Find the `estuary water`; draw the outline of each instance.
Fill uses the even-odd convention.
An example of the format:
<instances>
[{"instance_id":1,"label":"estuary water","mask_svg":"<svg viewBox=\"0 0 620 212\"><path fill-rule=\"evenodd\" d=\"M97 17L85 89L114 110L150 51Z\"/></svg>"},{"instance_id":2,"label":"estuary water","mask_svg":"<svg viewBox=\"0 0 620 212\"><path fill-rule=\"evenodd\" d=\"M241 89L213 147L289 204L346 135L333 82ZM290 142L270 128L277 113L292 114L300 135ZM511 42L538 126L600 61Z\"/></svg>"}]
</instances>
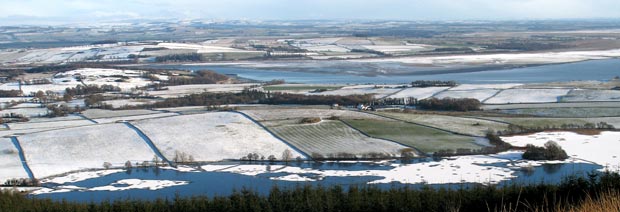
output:
<instances>
[{"instance_id":1,"label":"estuary water","mask_svg":"<svg viewBox=\"0 0 620 212\"><path fill-rule=\"evenodd\" d=\"M505 66L485 67L454 67L447 69L442 69L435 67L417 67L396 63L377 63L369 64L353 62L336 62L324 61L273 63L262 64L258 62L253 65L211 65L207 64L193 65L151 65L147 67L156 68L192 70L211 70L224 74L236 75L243 78L264 81L276 79L282 79L288 82L314 84L359 84L372 83L376 84L389 83L406 83L417 80L454 80L460 83L485 84L490 83L529 83L582 80L594 80L607 81L620 74L620 59L608 59L606 60L594 60L572 63L510 68Z\"/></svg>"}]
</instances>

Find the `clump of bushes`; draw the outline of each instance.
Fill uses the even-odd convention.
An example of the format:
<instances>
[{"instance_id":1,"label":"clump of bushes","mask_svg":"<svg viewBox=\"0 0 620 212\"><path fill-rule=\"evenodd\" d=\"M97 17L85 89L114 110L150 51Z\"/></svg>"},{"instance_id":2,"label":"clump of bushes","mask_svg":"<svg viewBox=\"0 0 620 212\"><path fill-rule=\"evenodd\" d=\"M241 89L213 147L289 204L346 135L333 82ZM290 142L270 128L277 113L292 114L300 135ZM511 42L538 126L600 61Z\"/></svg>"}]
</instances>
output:
<instances>
[{"instance_id":1,"label":"clump of bushes","mask_svg":"<svg viewBox=\"0 0 620 212\"><path fill-rule=\"evenodd\" d=\"M545 143L544 147L539 147L529 144L526 147L526 151L522 157L529 160L564 160L568 158L567 154L556 142L550 141Z\"/></svg>"},{"instance_id":2,"label":"clump of bushes","mask_svg":"<svg viewBox=\"0 0 620 212\"><path fill-rule=\"evenodd\" d=\"M317 123L321 121L321 118L317 117L311 117L307 118L304 118L300 120L301 125L302 124L306 124Z\"/></svg>"},{"instance_id":3,"label":"clump of bushes","mask_svg":"<svg viewBox=\"0 0 620 212\"><path fill-rule=\"evenodd\" d=\"M481 106L482 106L481 102L477 99L467 98L445 98L441 99L433 98L428 99L418 100L417 106L421 109L434 110L457 111L462 111L464 112L481 110Z\"/></svg>"}]
</instances>

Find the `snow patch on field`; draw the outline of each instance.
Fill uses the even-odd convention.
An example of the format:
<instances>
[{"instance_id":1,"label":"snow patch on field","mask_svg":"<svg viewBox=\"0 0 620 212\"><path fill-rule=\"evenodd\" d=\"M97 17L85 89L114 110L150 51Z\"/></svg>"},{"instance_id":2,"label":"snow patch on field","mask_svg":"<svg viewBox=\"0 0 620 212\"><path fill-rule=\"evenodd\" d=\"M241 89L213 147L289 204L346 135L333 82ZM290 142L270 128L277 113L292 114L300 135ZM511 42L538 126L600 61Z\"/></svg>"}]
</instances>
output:
<instances>
[{"instance_id":1,"label":"snow patch on field","mask_svg":"<svg viewBox=\"0 0 620 212\"><path fill-rule=\"evenodd\" d=\"M218 112L190 115L186 115L157 119L138 121L133 124L139 128L149 137L168 159L173 160L177 152L184 153L189 157L190 155L197 161L217 161L227 159L238 159L251 153L257 153L266 157L273 155L279 159L286 148L291 151L294 158L298 156L304 158L301 154L292 149L285 144L251 121L240 114L228 112Z\"/></svg>"},{"instance_id":2,"label":"snow patch on field","mask_svg":"<svg viewBox=\"0 0 620 212\"><path fill-rule=\"evenodd\" d=\"M22 178L28 178L28 175L22 165L21 160L19 156L18 151L13 144L10 138L0 138L0 183L4 183L7 179Z\"/></svg>"},{"instance_id":3,"label":"snow patch on field","mask_svg":"<svg viewBox=\"0 0 620 212\"><path fill-rule=\"evenodd\" d=\"M525 146L528 144L532 144L538 146L544 146L545 143L549 141L553 141L557 143L567 152L569 156L598 164L604 166L604 169L610 171L620 172L620 132L605 131L598 135L583 135L570 132L543 132L530 135L505 137L502 137L503 140L515 146Z\"/></svg>"},{"instance_id":4,"label":"snow patch on field","mask_svg":"<svg viewBox=\"0 0 620 212\"><path fill-rule=\"evenodd\" d=\"M401 91L393 95L389 96L389 98L410 98L408 97L419 99L423 99L428 98L436 94L449 88L450 87L433 87L419 88L415 87L417 88L408 88Z\"/></svg>"},{"instance_id":5,"label":"snow patch on field","mask_svg":"<svg viewBox=\"0 0 620 212\"><path fill-rule=\"evenodd\" d=\"M544 103L557 102L560 97L566 95L571 89L509 89L502 91L494 97L489 99L484 102L486 104L500 104L523 103Z\"/></svg>"}]
</instances>

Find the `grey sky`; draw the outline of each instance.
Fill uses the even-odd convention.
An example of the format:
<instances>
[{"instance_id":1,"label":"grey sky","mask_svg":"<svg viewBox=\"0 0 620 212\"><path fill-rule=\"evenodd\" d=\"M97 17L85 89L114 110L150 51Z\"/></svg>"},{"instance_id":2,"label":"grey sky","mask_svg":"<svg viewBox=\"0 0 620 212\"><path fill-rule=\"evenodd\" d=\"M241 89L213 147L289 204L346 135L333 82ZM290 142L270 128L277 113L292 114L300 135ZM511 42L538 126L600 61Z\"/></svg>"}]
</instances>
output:
<instances>
[{"instance_id":1,"label":"grey sky","mask_svg":"<svg viewBox=\"0 0 620 212\"><path fill-rule=\"evenodd\" d=\"M320 19L388 19L411 20L461 20L465 19L490 20L521 19L569 19L592 18L620 18L620 0L194 0L176 0L172 1L152 0L0 0L0 25L11 25L25 23L35 24L60 23L92 23L128 19L154 19L158 18L193 19L250 19L255 20Z\"/></svg>"}]
</instances>

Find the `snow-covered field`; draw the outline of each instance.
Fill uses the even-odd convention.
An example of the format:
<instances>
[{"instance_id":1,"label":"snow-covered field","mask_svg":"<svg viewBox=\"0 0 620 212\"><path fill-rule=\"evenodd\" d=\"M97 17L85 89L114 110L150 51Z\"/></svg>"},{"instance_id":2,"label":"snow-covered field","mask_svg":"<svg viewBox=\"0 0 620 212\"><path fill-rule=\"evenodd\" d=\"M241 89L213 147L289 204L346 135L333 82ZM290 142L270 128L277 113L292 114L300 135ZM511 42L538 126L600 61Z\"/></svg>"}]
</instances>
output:
<instances>
[{"instance_id":1,"label":"snow-covered field","mask_svg":"<svg viewBox=\"0 0 620 212\"><path fill-rule=\"evenodd\" d=\"M27 117L38 117L47 115L48 111L47 108L18 108L14 109L7 109L0 111L0 115L4 116L12 113L14 114L18 114L23 115Z\"/></svg>"},{"instance_id":2,"label":"snow-covered field","mask_svg":"<svg viewBox=\"0 0 620 212\"><path fill-rule=\"evenodd\" d=\"M597 59L607 59L615 57L620 57L620 49L613 50L589 51L555 52L531 53L519 53L509 54L505 53L499 54L475 55L434 56L416 57L387 58L354 60L360 62L399 62L408 64L427 65L433 65L442 66L460 64L471 64L475 65L484 64L548 64L574 62Z\"/></svg>"},{"instance_id":3,"label":"snow-covered field","mask_svg":"<svg viewBox=\"0 0 620 212\"><path fill-rule=\"evenodd\" d=\"M217 161L227 159L238 159L251 153L255 153L267 157L273 154L276 158L280 159L283 152L287 149L293 153L293 158L299 156L303 158L303 156L273 136L250 120L239 114L228 112L218 112L214 113L209 113L190 115L186 115L164 118L144 120L133 122L139 128L149 137L168 159L173 160L176 152L185 153L189 158L190 154L197 161Z\"/></svg>"},{"instance_id":4,"label":"snow-covered field","mask_svg":"<svg viewBox=\"0 0 620 212\"><path fill-rule=\"evenodd\" d=\"M353 119L357 118L364 119L378 119L383 120L384 118L375 115L364 113L347 110L327 109L286 109L266 109L246 110L242 110L242 112L248 115L257 120L261 121L272 120L295 119L317 117L325 119L335 116L336 117Z\"/></svg>"},{"instance_id":5,"label":"snow-covered field","mask_svg":"<svg viewBox=\"0 0 620 212\"><path fill-rule=\"evenodd\" d=\"M414 51L420 51L432 49L432 47L424 45L364 45L363 47L367 49L368 49L385 53L405 52Z\"/></svg>"},{"instance_id":6,"label":"snow-covered field","mask_svg":"<svg viewBox=\"0 0 620 212\"><path fill-rule=\"evenodd\" d=\"M423 99L431 97L436 94L449 88L450 87L433 87L419 88L415 87L417 88L408 88L401 91L393 95L389 96L389 98L406 98L410 97L419 99Z\"/></svg>"},{"instance_id":7,"label":"snow-covered field","mask_svg":"<svg viewBox=\"0 0 620 212\"><path fill-rule=\"evenodd\" d=\"M119 99L115 100L109 100L101 102L104 103L108 105L110 105L114 108L120 108L124 106L136 106L148 104L152 104L158 102L157 100L147 99Z\"/></svg>"},{"instance_id":8,"label":"snow-covered field","mask_svg":"<svg viewBox=\"0 0 620 212\"><path fill-rule=\"evenodd\" d=\"M311 45L305 46L307 45L303 45L299 48L305 49L309 51L320 52L350 52L350 50L346 48L340 46L334 45Z\"/></svg>"},{"instance_id":9,"label":"snow-covered field","mask_svg":"<svg viewBox=\"0 0 620 212\"><path fill-rule=\"evenodd\" d=\"M233 52L238 53L245 53L256 52L263 53L260 51L251 51L245 50L226 47L211 45L192 44L180 43L160 43L156 46L160 47L164 47L170 49L190 49L197 50L199 54L200 53L229 53Z\"/></svg>"},{"instance_id":10,"label":"snow-covered field","mask_svg":"<svg viewBox=\"0 0 620 212\"><path fill-rule=\"evenodd\" d=\"M174 97L183 96L196 93L209 92L217 93L224 92L240 92L247 88L258 85L253 83L247 83L243 84L199 84L189 85L167 86L168 90L152 91L148 92L149 95L157 96L167 98Z\"/></svg>"},{"instance_id":11,"label":"snow-covered field","mask_svg":"<svg viewBox=\"0 0 620 212\"><path fill-rule=\"evenodd\" d=\"M139 120L157 118L173 116L179 115L176 113L156 113L152 114L139 115L131 116L122 116L114 117L100 118L92 119L99 123L110 123L120 121L128 121Z\"/></svg>"},{"instance_id":12,"label":"snow-covered field","mask_svg":"<svg viewBox=\"0 0 620 212\"><path fill-rule=\"evenodd\" d=\"M149 114L162 113L159 111L147 110L143 109L133 110L113 110L93 109L89 109L87 110L82 112L82 114L86 117L93 119L104 118L117 117L130 116L145 115Z\"/></svg>"},{"instance_id":13,"label":"snow-covered field","mask_svg":"<svg viewBox=\"0 0 620 212\"><path fill-rule=\"evenodd\" d=\"M565 96L561 98L561 102L573 102L594 101L620 101L620 90L587 90L575 89L570 92Z\"/></svg>"},{"instance_id":14,"label":"snow-covered field","mask_svg":"<svg viewBox=\"0 0 620 212\"><path fill-rule=\"evenodd\" d=\"M561 96L566 95L571 89L509 89L507 90L503 90L495 96L489 99L484 102L486 104L500 104L523 103L548 103L557 102Z\"/></svg>"},{"instance_id":15,"label":"snow-covered field","mask_svg":"<svg viewBox=\"0 0 620 212\"><path fill-rule=\"evenodd\" d=\"M340 96L355 95L359 95L372 94L377 98L382 98L388 96L401 90L403 89L399 88L381 88L383 87L376 88L372 87L366 87L354 88L344 87L340 89L336 90L332 90L323 92L313 93L308 93L308 95L336 95Z\"/></svg>"},{"instance_id":16,"label":"snow-covered field","mask_svg":"<svg viewBox=\"0 0 620 212\"><path fill-rule=\"evenodd\" d=\"M469 90L488 89L508 89L523 85L524 84L512 83L506 83L504 84L462 84L455 87L448 89L451 90Z\"/></svg>"},{"instance_id":17,"label":"snow-covered field","mask_svg":"<svg viewBox=\"0 0 620 212\"><path fill-rule=\"evenodd\" d=\"M620 172L620 132L606 131L598 135L583 135L570 132L543 132L530 135L505 137L502 137L503 140L515 146L525 146L528 144L532 144L538 146L544 146L545 143L549 141L553 141L559 144L567 153L571 157L598 164L604 166L606 170L617 172Z\"/></svg>"},{"instance_id":18,"label":"snow-covered field","mask_svg":"<svg viewBox=\"0 0 620 212\"><path fill-rule=\"evenodd\" d=\"M11 123L7 124L11 130L34 129L55 129L72 127L81 126L91 125L95 123L90 122L92 121L81 119L83 120L67 120L59 121L61 120L56 121L38 122L29 122L15 123Z\"/></svg>"},{"instance_id":19,"label":"snow-covered field","mask_svg":"<svg viewBox=\"0 0 620 212\"><path fill-rule=\"evenodd\" d=\"M12 143L10 138L0 138L0 184L4 182L9 179L20 178L29 178L23 166L22 165L21 160L18 154L18 151Z\"/></svg>"},{"instance_id":20,"label":"snow-covered field","mask_svg":"<svg viewBox=\"0 0 620 212\"><path fill-rule=\"evenodd\" d=\"M474 90L447 90L439 93L434 96L434 97L439 99L448 98L472 98L477 99L482 102L483 101L494 95L499 92L501 92L499 90L491 89L478 89Z\"/></svg>"},{"instance_id":21,"label":"snow-covered field","mask_svg":"<svg viewBox=\"0 0 620 212\"><path fill-rule=\"evenodd\" d=\"M48 131L29 134L18 137L21 144L30 167L37 178L41 178L73 171L92 168L103 168L104 162L108 162L115 166L123 166L126 161L139 162L152 160L155 154L144 141L136 132L125 125L120 124L103 124L81 127Z\"/></svg>"}]
</instances>

